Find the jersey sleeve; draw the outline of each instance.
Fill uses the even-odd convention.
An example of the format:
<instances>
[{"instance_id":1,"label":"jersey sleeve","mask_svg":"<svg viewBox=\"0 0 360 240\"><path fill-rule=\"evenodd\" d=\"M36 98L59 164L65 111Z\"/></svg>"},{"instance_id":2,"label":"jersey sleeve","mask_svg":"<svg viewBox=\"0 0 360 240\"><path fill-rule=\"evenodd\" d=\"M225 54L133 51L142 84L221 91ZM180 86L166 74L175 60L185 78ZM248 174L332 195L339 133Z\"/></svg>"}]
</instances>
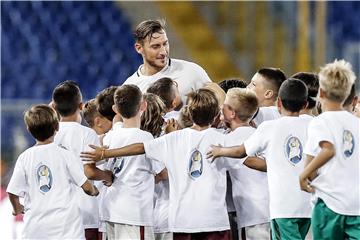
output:
<instances>
[{"instance_id":1,"label":"jersey sleeve","mask_svg":"<svg viewBox=\"0 0 360 240\"><path fill-rule=\"evenodd\" d=\"M66 162L66 168L70 177L71 181L76 185L80 187L84 184L87 179L87 178L84 173L83 166L78 160L76 157L71 151L67 152L65 156Z\"/></svg>"},{"instance_id":2,"label":"jersey sleeve","mask_svg":"<svg viewBox=\"0 0 360 240\"><path fill-rule=\"evenodd\" d=\"M22 156L19 156L15 165L15 167L11 178L6 191L9 193L11 193L20 197L24 197L26 193L28 190L25 167L23 165L22 160Z\"/></svg>"},{"instance_id":3,"label":"jersey sleeve","mask_svg":"<svg viewBox=\"0 0 360 240\"><path fill-rule=\"evenodd\" d=\"M100 140L96 133L96 132L91 129L84 140L83 148L82 151L90 151L94 150L90 147L88 146L91 144L96 146L100 146L101 145ZM94 162L82 161L84 165L93 163ZM81 160L83 160L82 158Z\"/></svg>"},{"instance_id":4,"label":"jersey sleeve","mask_svg":"<svg viewBox=\"0 0 360 240\"><path fill-rule=\"evenodd\" d=\"M197 81L195 83L195 88L194 90L200 89L200 88L204 87L205 84L212 82L210 78L204 69L200 66L196 64L195 67L196 68L195 70L197 74Z\"/></svg>"},{"instance_id":5,"label":"jersey sleeve","mask_svg":"<svg viewBox=\"0 0 360 240\"><path fill-rule=\"evenodd\" d=\"M251 136L245 141L244 142L245 149L248 156L255 156L259 153L263 153L266 148L268 143L268 141L266 137L266 130L270 128L270 126L266 123L268 122L265 122L259 125L259 126Z\"/></svg>"},{"instance_id":6,"label":"jersey sleeve","mask_svg":"<svg viewBox=\"0 0 360 240\"><path fill-rule=\"evenodd\" d=\"M169 135L173 134L171 132L170 134L162 136L158 138L148 141L144 142L144 146L146 157L152 160L158 161L163 163L167 166L168 156L168 152L167 147L169 143L168 141L169 139Z\"/></svg>"},{"instance_id":7,"label":"jersey sleeve","mask_svg":"<svg viewBox=\"0 0 360 240\"><path fill-rule=\"evenodd\" d=\"M330 130L322 120L323 119L319 119L315 118L309 123L308 130L308 136L307 141L305 145L304 152L308 155L315 156L320 152L320 148L319 143L323 141L325 141L329 142L333 144L335 143L335 140L332 135Z\"/></svg>"}]
</instances>

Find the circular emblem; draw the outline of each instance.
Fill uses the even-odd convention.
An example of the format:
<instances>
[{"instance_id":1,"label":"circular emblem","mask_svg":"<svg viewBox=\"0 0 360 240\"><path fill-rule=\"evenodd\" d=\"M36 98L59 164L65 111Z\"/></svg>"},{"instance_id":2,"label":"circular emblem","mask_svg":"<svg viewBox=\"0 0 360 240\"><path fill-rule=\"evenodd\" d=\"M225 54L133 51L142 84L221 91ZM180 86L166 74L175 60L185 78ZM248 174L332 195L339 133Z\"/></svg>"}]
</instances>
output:
<instances>
[{"instance_id":1,"label":"circular emblem","mask_svg":"<svg viewBox=\"0 0 360 240\"><path fill-rule=\"evenodd\" d=\"M300 141L297 137L291 136L289 137L288 137L285 143L285 153L288 160L294 165L298 163L302 160L303 151L303 147Z\"/></svg>"}]
</instances>

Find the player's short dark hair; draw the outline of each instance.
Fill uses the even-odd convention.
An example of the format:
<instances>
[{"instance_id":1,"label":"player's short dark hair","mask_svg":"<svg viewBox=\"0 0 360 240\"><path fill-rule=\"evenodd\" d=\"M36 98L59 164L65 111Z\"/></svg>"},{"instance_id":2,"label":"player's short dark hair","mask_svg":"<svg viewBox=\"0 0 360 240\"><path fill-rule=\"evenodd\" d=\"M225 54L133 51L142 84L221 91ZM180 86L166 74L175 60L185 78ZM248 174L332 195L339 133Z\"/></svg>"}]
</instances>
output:
<instances>
[{"instance_id":1,"label":"player's short dark hair","mask_svg":"<svg viewBox=\"0 0 360 240\"><path fill-rule=\"evenodd\" d=\"M151 93L156 95L159 96L164 103L166 108L168 109L172 108L172 103L176 96L175 95L172 88L173 86L177 86L177 83L170 78L166 77L164 77L159 79L152 84L150 86L147 90L147 93Z\"/></svg>"},{"instance_id":2,"label":"player's short dark hair","mask_svg":"<svg viewBox=\"0 0 360 240\"><path fill-rule=\"evenodd\" d=\"M165 29L165 22L163 19L159 19L157 20L147 20L142 22L138 25L133 33L134 38L136 42L143 43L144 39L148 38L151 39L154 33L159 33L164 31Z\"/></svg>"},{"instance_id":3,"label":"player's short dark hair","mask_svg":"<svg viewBox=\"0 0 360 240\"><path fill-rule=\"evenodd\" d=\"M291 76L291 78L295 78L300 80L304 82L308 89L308 104L307 108L310 109L314 108L316 105L316 100L313 100L317 97L319 86L319 79L317 74L316 73L304 72L299 72Z\"/></svg>"},{"instance_id":4,"label":"player's short dark hair","mask_svg":"<svg viewBox=\"0 0 360 240\"><path fill-rule=\"evenodd\" d=\"M284 72L281 69L277 68L262 68L258 70L257 73L264 77L267 81L272 87L272 89L274 92L274 97L277 97L279 89L282 83L286 80L286 76Z\"/></svg>"},{"instance_id":5,"label":"player's short dark hair","mask_svg":"<svg viewBox=\"0 0 360 240\"><path fill-rule=\"evenodd\" d=\"M290 78L285 81L284 81L279 90L279 97L281 101L283 107L287 110L291 112L298 112L305 106L307 102L308 92L306 85L301 81L297 79L293 78Z\"/></svg>"},{"instance_id":6,"label":"player's short dark hair","mask_svg":"<svg viewBox=\"0 0 360 240\"><path fill-rule=\"evenodd\" d=\"M57 114L54 109L49 106L44 104L43 104L33 106L24 113L24 121L26 125L28 130L34 138L40 141L44 141L48 139L53 136L58 129L59 124L59 120Z\"/></svg>"},{"instance_id":7,"label":"player's short dark hair","mask_svg":"<svg viewBox=\"0 0 360 240\"><path fill-rule=\"evenodd\" d=\"M99 113L110 121L112 121L116 114L113 110L112 107L114 104L114 94L117 89L117 87L115 86L111 86L104 89L96 95L96 101L97 109Z\"/></svg>"},{"instance_id":8,"label":"player's short dark hair","mask_svg":"<svg viewBox=\"0 0 360 240\"><path fill-rule=\"evenodd\" d=\"M347 97L343 104L344 107L349 105L351 104L353 100L356 95L355 84L353 84L351 88L349 96Z\"/></svg>"},{"instance_id":9,"label":"player's short dark hair","mask_svg":"<svg viewBox=\"0 0 360 240\"><path fill-rule=\"evenodd\" d=\"M206 89L199 89L191 94L192 98L191 102L189 104L189 111L192 121L196 124L202 127L212 124L215 118L219 113L219 104L217 99L213 91Z\"/></svg>"},{"instance_id":10,"label":"player's short dark hair","mask_svg":"<svg viewBox=\"0 0 360 240\"><path fill-rule=\"evenodd\" d=\"M131 84L127 85L123 85L117 88L114 95L114 102L116 106L117 109L123 118L130 118L136 116L136 115L139 111L141 102L143 98L142 99L142 94L140 90L136 85Z\"/></svg>"},{"instance_id":11,"label":"player's short dark hair","mask_svg":"<svg viewBox=\"0 0 360 240\"><path fill-rule=\"evenodd\" d=\"M223 89L226 94L228 90L232 88L245 88L247 87L247 83L243 80L239 79L229 79L221 81L218 85Z\"/></svg>"},{"instance_id":12,"label":"player's short dark hair","mask_svg":"<svg viewBox=\"0 0 360 240\"><path fill-rule=\"evenodd\" d=\"M82 100L82 96L78 85L75 81L69 80L67 80L57 85L53 91L52 97L53 99L55 110L59 113L61 117L66 117L71 115L75 113L79 107L80 104Z\"/></svg>"}]
</instances>

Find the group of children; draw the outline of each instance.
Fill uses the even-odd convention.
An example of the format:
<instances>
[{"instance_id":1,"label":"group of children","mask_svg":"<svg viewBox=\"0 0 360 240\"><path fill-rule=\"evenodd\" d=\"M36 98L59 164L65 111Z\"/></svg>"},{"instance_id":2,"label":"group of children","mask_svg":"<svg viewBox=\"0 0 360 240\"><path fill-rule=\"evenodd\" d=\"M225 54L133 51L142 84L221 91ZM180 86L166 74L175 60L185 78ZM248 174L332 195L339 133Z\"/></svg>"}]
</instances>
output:
<instances>
[{"instance_id":1,"label":"group of children","mask_svg":"<svg viewBox=\"0 0 360 240\"><path fill-rule=\"evenodd\" d=\"M144 94L136 85L130 84L106 88L83 106L80 88L73 81L65 81L54 88L51 105L36 105L27 110L24 117L27 128L36 140L36 145L28 149L19 156L10 182L7 188L15 215L25 213L23 238L68 239L206 239L210 240L245 239L305 239L311 225L314 239L360 239L360 211L359 118L352 113L357 103L355 92L355 76L349 63L337 60L324 66L318 75L310 73L298 73L288 79L280 69L264 68L259 70L248 85L238 80L227 80L218 84L210 83L188 95L184 107L176 82L169 78L162 78L153 83ZM229 228L233 220L228 213L230 204L235 207L237 230ZM89 127L81 125L82 115ZM24 203L20 204L19 197L24 198Z\"/></svg>"}]
</instances>

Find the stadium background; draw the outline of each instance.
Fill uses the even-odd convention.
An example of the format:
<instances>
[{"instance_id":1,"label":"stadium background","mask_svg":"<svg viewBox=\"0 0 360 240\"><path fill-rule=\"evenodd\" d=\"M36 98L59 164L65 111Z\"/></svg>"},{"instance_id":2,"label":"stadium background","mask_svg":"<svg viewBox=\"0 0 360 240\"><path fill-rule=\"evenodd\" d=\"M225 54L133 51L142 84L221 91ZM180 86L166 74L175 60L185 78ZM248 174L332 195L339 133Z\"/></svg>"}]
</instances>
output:
<instances>
[{"instance_id":1,"label":"stadium background","mask_svg":"<svg viewBox=\"0 0 360 240\"><path fill-rule=\"evenodd\" d=\"M360 2L202 2L82 2L78 1L50 2L1 2L1 186L5 187L12 173L12 168L19 153L35 143L23 125L22 112L32 104L50 102L52 90L59 82L69 79L77 81L83 93L84 100L93 98L99 90L111 85L121 85L129 75L133 73L143 61L133 48L133 40L131 32L138 23L146 19L164 18L167 22L167 31L170 42L170 56L195 62L203 66L213 81L217 82L229 77L239 77L249 81L256 69L265 66L281 67L288 76L298 71L318 71L320 66L336 58L343 58L352 63L356 76L360 75Z\"/></svg>"}]
</instances>

